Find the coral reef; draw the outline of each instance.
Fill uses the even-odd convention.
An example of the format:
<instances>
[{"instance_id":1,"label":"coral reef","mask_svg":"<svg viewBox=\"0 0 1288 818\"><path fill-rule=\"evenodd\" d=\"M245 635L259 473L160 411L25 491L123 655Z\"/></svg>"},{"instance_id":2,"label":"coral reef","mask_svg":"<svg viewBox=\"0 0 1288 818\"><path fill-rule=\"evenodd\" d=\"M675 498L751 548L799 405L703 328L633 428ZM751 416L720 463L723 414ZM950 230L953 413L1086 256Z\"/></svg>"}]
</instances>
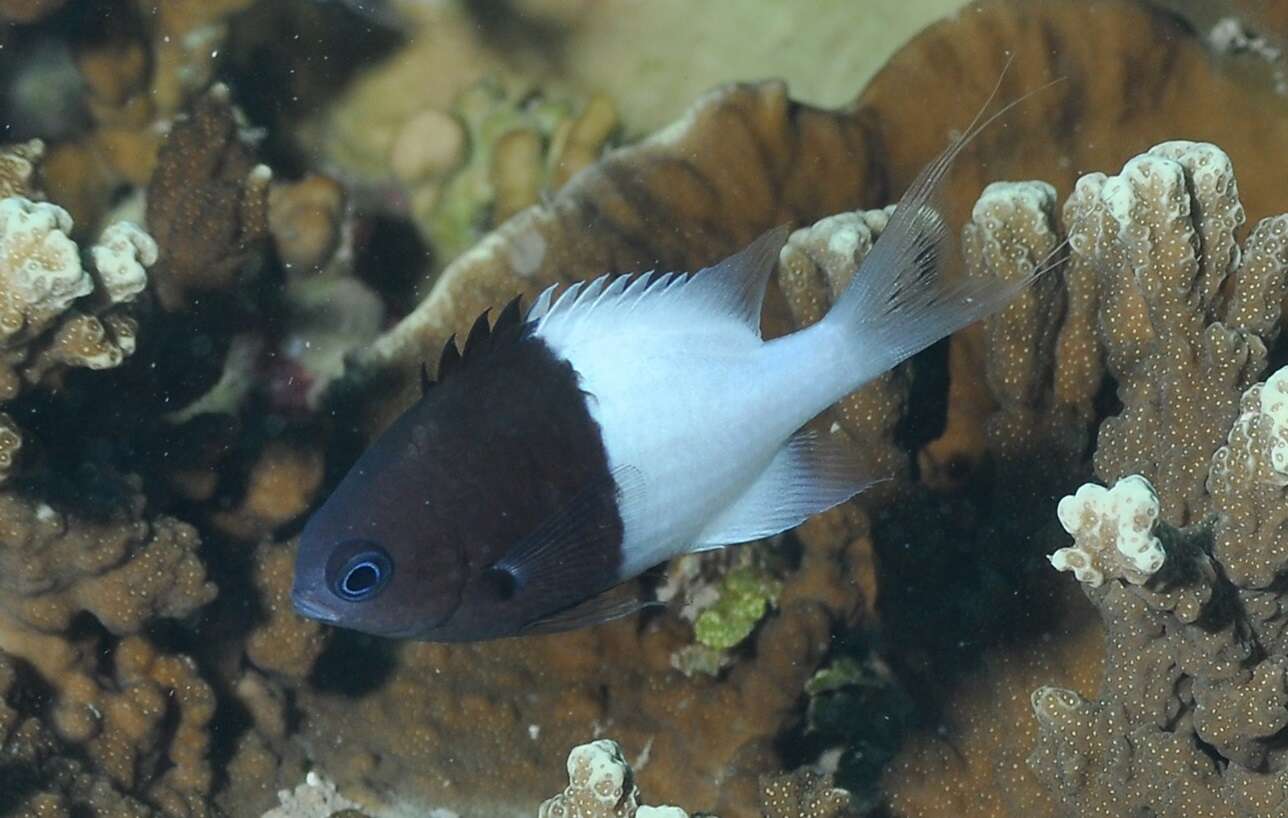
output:
<instances>
[{"instance_id":1,"label":"coral reef","mask_svg":"<svg viewBox=\"0 0 1288 818\"><path fill-rule=\"evenodd\" d=\"M1063 804L1081 813L1096 808L1108 815L1269 815L1283 810L1288 792L1276 738L1288 724L1284 650L1275 594L1231 584L1212 555L1213 525L1200 523L1180 530L1158 520L1150 527L1165 545L1166 560L1158 572L1139 585L1113 578L1102 587L1083 582L1106 625L1108 653L1100 695L1089 700L1065 688L1045 686L1033 692L1032 704L1040 726L1040 737L1029 764ZM1270 455L1264 446L1244 451L1254 461ZM1219 482L1218 464L1230 456L1226 448L1213 463L1213 477ZM1258 412L1256 392L1250 390L1250 412ZM1133 480L1148 488L1148 481L1134 475L1119 482ZM1240 489L1254 489L1255 477L1240 484Z\"/></svg>"},{"instance_id":2,"label":"coral reef","mask_svg":"<svg viewBox=\"0 0 1288 818\"><path fill-rule=\"evenodd\" d=\"M175 122L161 147L147 193L147 221L160 249L154 288L163 307L171 311L185 308L196 294L230 287L259 254L269 235L269 184L273 177L268 167L257 162L250 146L243 140L227 87L216 86L196 102L188 118Z\"/></svg>"},{"instance_id":3,"label":"coral reef","mask_svg":"<svg viewBox=\"0 0 1288 818\"><path fill-rule=\"evenodd\" d=\"M787 301L792 318L799 327L817 322L845 288L886 225L891 209L839 213L792 233L782 254L777 282ZM870 473L896 479L906 478L910 468L909 458L894 438L897 425L905 413L909 387L908 367L900 367L877 378L837 404L832 411L838 426L849 439ZM879 484L874 491L879 495L887 490Z\"/></svg>"},{"instance_id":4,"label":"coral reef","mask_svg":"<svg viewBox=\"0 0 1288 818\"><path fill-rule=\"evenodd\" d=\"M624 758L620 747L616 742L601 739L572 749L567 759L568 785L562 793L542 802L538 811L539 818L635 818L643 808L645 817L687 818L687 813L676 807L650 807L641 805L639 789L635 784L633 771Z\"/></svg>"},{"instance_id":5,"label":"coral reef","mask_svg":"<svg viewBox=\"0 0 1288 818\"><path fill-rule=\"evenodd\" d=\"M1277 658L1258 672L1254 644L1274 653L1273 640L1233 612L1246 609L1254 622L1273 622L1277 608L1266 591L1281 564L1274 555L1274 533L1264 531L1266 497L1246 506L1260 452L1250 450L1251 430L1275 425L1260 408L1261 387L1247 388L1266 366L1266 351L1279 329L1279 305L1287 293L1284 216L1263 220L1241 246L1234 240L1243 212L1227 155L1210 145L1171 142L1128 162L1121 177L1093 173L1079 180L1062 211L1071 239L1065 279L1070 307L1057 329L1051 397L1079 396L1074 417L1083 416L1091 395L1061 372L1099 375L1100 361L1117 384L1122 409L1101 424L1094 467L1113 489L1085 486L1059 503L1058 519L1076 541L1051 555L1054 567L1075 572L1105 620L1109 652L1101 697L1090 701L1068 688L1042 687L1032 698L1041 734L1031 763L1061 804L1082 814L1113 803L1106 815L1223 814L1222 803L1260 815L1267 739L1283 727L1268 714L1281 705L1269 693ZM1012 802L972 808L979 815L1059 814L1057 807L1029 784L1007 786ZM934 799L906 794L906 782L891 782L895 803L907 815L938 815L966 808L947 791ZM1014 343L1000 332L1027 304L1018 302L985 327L991 362ZM1223 783L1187 730L1240 766ZM1257 599L1230 605L1239 591L1216 587L1227 575L1244 584ZM1217 569L1218 552L1217 537L1228 544L1231 566ZM1128 736L1141 755L1123 755L1112 743ZM995 395L1023 377L989 378ZM1156 783L1183 775L1187 783L1164 792ZM1122 474L1127 462L1160 481ZM1246 390L1240 415L1225 396ZM997 757L987 742L967 759ZM1030 222L1018 209L999 223ZM963 234L969 257L973 223ZM999 416L1007 418L1006 402L998 400ZM1016 759L1016 743L1003 756ZM1207 512L1223 512L1212 524Z\"/></svg>"},{"instance_id":6,"label":"coral reef","mask_svg":"<svg viewBox=\"0 0 1288 818\"><path fill-rule=\"evenodd\" d=\"M97 522L67 516L48 506L8 493L2 496L4 585L0 592L0 651L29 663L52 690L50 719L56 740L79 747L96 773L112 785L144 794L146 800L176 814L203 815L213 776L208 759L208 727L214 711L213 691L199 676L191 658L161 654L141 633L156 617L183 617L210 601L216 593L195 553L199 543L194 529L170 518L142 519L142 499L137 497L117 519ZM99 638L68 639L78 615L87 613L110 634L120 638L110 650L112 672L102 674Z\"/></svg>"},{"instance_id":7,"label":"coral reef","mask_svg":"<svg viewBox=\"0 0 1288 818\"><path fill-rule=\"evenodd\" d=\"M390 165L404 183L412 186L409 194L412 217L423 226L434 249L443 259L452 259L476 243L491 228L537 202L541 195L555 193L577 172L596 160L617 128L617 116L611 102L602 96L592 97L576 110L571 103L548 99L486 80L464 91L448 116L431 108L412 118L402 129L392 149Z\"/></svg>"},{"instance_id":8,"label":"coral reef","mask_svg":"<svg viewBox=\"0 0 1288 818\"><path fill-rule=\"evenodd\" d=\"M1235 243L1235 232L1245 218L1229 157L1212 145L1169 141L1128 162L1119 176L1089 175L1080 180L1065 209L1075 254L1097 271L1098 330L1107 369L1116 380L1123 411L1103 424L1097 441L1096 470L1109 482L1129 473L1143 473L1158 489L1163 517L1179 526L1202 518L1209 508L1202 493L1207 461L1235 417L1239 395L1265 368L1267 349L1279 331L1279 304L1284 295L1285 220L1267 220L1258 225L1242 249ZM1231 292L1221 292L1229 279Z\"/></svg>"},{"instance_id":9,"label":"coral reef","mask_svg":"<svg viewBox=\"0 0 1288 818\"><path fill-rule=\"evenodd\" d=\"M1288 551L1281 530L1288 438L1283 433L1287 373L1256 384L1268 362L1281 362L1280 307L1285 294L1285 219L1262 221L1245 236L1242 216L1284 207L1282 172L1273 158L1288 132L1271 65L1210 52L1176 17L1127 1L978 4L904 46L851 105L828 111L790 97L784 83L669 94L649 80L713 54L634 74L637 51L586 83L621 34L606 28L617 3L594 8L560 1L488 5L501 25L459 4L401 3L372 17L368 3L0 3L5 76L26 77L28 36L57 40L59 104L0 149L0 802L17 814L181 818L368 811L411 806L483 814L530 811L562 787L555 759L573 751L566 790L542 814L681 814L676 808L635 807L634 782L651 797L730 818L846 815L882 807L900 818L1283 811L1284 641L1279 596ZM679 560L658 585L668 605L643 616L585 631L488 645L388 644L333 631L295 616L288 599L298 524L368 438L414 393L420 366L488 306L600 273L701 267L782 221L795 227L767 298L765 334L774 336L818 320L879 237L891 211L883 208L968 121L1001 72L999 40L1014 48L999 96L1009 101L1053 76L1068 77L1011 111L967 149L948 193L948 221L962 224L960 266L948 274L1022 278L1043 264L1056 269L995 318L869 384L818 421L891 479L770 544ZM817 49L835 102L858 91L873 56L851 71L857 40ZM532 56L543 22L568 20L561 60ZM671 127L637 140L667 106L691 105ZM835 27L820 9L794 34ZM713 12L685 9L697 37Z\"/></svg>"},{"instance_id":10,"label":"coral reef","mask_svg":"<svg viewBox=\"0 0 1288 818\"><path fill-rule=\"evenodd\" d=\"M0 199L0 403L14 400L33 384L55 387L68 368L107 369L118 366L135 351L137 326L127 309L147 284L147 267L157 262L157 245L145 231L130 222L115 222L104 228L97 243L84 252L71 237L74 223L67 211L55 204L26 197L40 197L30 180L40 153L38 145L30 144L0 151L13 173L15 195ZM13 418L5 416L3 441L5 464L0 475L8 473L22 440ZM82 254L93 261L92 273L83 263Z\"/></svg>"},{"instance_id":11,"label":"coral reef","mask_svg":"<svg viewBox=\"0 0 1288 818\"><path fill-rule=\"evenodd\" d=\"M559 794L541 803L538 812L539 818L687 818L689 813L677 806L654 806L641 804L640 790L635 784L634 773L615 740L602 739L572 748L567 760L568 786ZM849 792L831 786L825 777L806 768L788 773L763 777L759 783L761 814L765 818L848 818L855 815Z\"/></svg>"}]
</instances>

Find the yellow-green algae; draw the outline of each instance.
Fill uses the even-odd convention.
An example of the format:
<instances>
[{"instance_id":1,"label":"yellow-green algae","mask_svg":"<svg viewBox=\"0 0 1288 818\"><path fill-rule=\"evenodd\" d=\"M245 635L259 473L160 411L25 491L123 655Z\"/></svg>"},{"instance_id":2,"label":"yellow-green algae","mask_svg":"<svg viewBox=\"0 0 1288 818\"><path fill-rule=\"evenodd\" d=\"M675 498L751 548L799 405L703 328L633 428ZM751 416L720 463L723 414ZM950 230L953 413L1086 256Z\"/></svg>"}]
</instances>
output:
<instances>
[{"instance_id":1,"label":"yellow-green algae","mask_svg":"<svg viewBox=\"0 0 1288 818\"><path fill-rule=\"evenodd\" d=\"M756 566L746 566L733 569L721 580L719 600L700 614L694 624L695 638L698 644L717 651L731 649L748 637L776 600L781 588L781 583Z\"/></svg>"}]
</instances>

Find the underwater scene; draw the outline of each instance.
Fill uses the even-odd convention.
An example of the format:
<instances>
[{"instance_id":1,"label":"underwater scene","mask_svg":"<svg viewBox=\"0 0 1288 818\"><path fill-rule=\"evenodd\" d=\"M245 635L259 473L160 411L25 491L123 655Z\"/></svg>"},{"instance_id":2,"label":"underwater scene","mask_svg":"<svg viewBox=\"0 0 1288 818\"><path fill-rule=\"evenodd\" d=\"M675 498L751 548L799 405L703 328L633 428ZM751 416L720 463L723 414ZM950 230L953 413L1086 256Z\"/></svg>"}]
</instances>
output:
<instances>
[{"instance_id":1,"label":"underwater scene","mask_svg":"<svg viewBox=\"0 0 1288 818\"><path fill-rule=\"evenodd\" d=\"M1288 267L1288 1L1254 0L0 0L0 818L1288 818Z\"/></svg>"}]
</instances>

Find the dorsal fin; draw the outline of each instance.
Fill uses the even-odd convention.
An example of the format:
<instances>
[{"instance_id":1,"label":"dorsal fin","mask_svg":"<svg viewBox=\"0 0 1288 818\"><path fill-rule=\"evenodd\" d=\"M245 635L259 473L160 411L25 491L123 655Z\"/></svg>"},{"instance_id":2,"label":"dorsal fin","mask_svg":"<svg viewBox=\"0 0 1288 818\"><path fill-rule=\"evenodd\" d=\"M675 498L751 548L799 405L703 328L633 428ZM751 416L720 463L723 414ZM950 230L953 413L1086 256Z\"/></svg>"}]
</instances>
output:
<instances>
[{"instance_id":1,"label":"dorsal fin","mask_svg":"<svg viewBox=\"0 0 1288 818\"><path fill-rule=\"evenodd\" d=\"M441 380L450 375L453 370L457 368L461 360L461 354L457 343L455 333L447 341L444 346L440 358L436 376L437 380Z\"/></svg>"},{"instance_id":2,"label":"dorsal fin","mask_svg":"<svg viewBox=\"0 0 1288 818\"><path fill-rule=\"evenodd\" d=\"M790 233L787 225L780 225L765 232L743 249L713 266L699 271L685 287L697 293L714 305L722 303L731 314L739 316L748 325L759 330L765 292L781 251Z\"/></svg>"},{"instance_id":3,"label":"dorsal fin","mask_svg":"<svg viewBox=\"0 0 1288 818\"><path fill-rule=\"evenodd\" d=\"M435 383L442 382L454 372L482 358L500 344L516 342L522 338L525 323L520 305L521 297L516 295L500 312L495 323L490 325L488 321L489 310L484 310L474 322L463 344L459 344L454 333L444 345L439 361L436 378L430 379L427 368L422 365L422 395Z\"/></svg>"},{"instance_id":4,"label":"dorsal fin","mask_svg":"<svg viewBox=\"0 0 1288 818\"><path fill-rule=\"evenodd\" d=\"M480 353L484 344L490 339L491 327L488 319L490 308L485 310L477 317L466 338L462 353L463 359L472 354L476 355Z\"/></svg>"},{"instance_id":5,"label":"dorsal fin","mask_svg":"<svg viewBox=\"0 0 1288 818\"><path fill-rule=\"evenodd\" d=\"M600 329L621 328L624 321L655 321L691 326L732 326L758 336L765 289L790 230L784 225L767 231L745 248L713 266L693 274L655 273L603 277L571 285L555 300L553 286L542 293L526 317L541 335L567 340L575 336L581 338Z\"/></svg>"}]
</instances>

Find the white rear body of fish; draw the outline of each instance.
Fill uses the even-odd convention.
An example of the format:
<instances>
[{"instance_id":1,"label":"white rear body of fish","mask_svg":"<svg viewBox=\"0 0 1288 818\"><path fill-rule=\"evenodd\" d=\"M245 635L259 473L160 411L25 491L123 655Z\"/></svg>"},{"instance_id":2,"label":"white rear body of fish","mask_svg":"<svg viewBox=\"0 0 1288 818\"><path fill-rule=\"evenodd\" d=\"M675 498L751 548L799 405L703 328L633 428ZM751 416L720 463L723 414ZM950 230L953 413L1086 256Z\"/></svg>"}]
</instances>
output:
<instances>
[{"instance_id":1,"label":"white rear body of fish","mask_svg":"<svg viewBox=\"0 0 1288 818\"><path fill-rule=\"evenodd\" d=\"M624 525L622 578L628 578L679 554L762 538L790 528L847 499L883 475L864 474L844 445L801 428L828 406L934 342L1004 306L1031 281L989 282L972 279L946 284L937 274L947 232L932 199L960 141L917 179L847 289L822 321L784 337L764 342L758 329L764 290L788 233L783 227L767 233L740 253L696 274L605 277L574 286L557 299L548 289L528 313L538 335L577 371L619 485L619 503Z\"/></svg>"}]
</instances>

